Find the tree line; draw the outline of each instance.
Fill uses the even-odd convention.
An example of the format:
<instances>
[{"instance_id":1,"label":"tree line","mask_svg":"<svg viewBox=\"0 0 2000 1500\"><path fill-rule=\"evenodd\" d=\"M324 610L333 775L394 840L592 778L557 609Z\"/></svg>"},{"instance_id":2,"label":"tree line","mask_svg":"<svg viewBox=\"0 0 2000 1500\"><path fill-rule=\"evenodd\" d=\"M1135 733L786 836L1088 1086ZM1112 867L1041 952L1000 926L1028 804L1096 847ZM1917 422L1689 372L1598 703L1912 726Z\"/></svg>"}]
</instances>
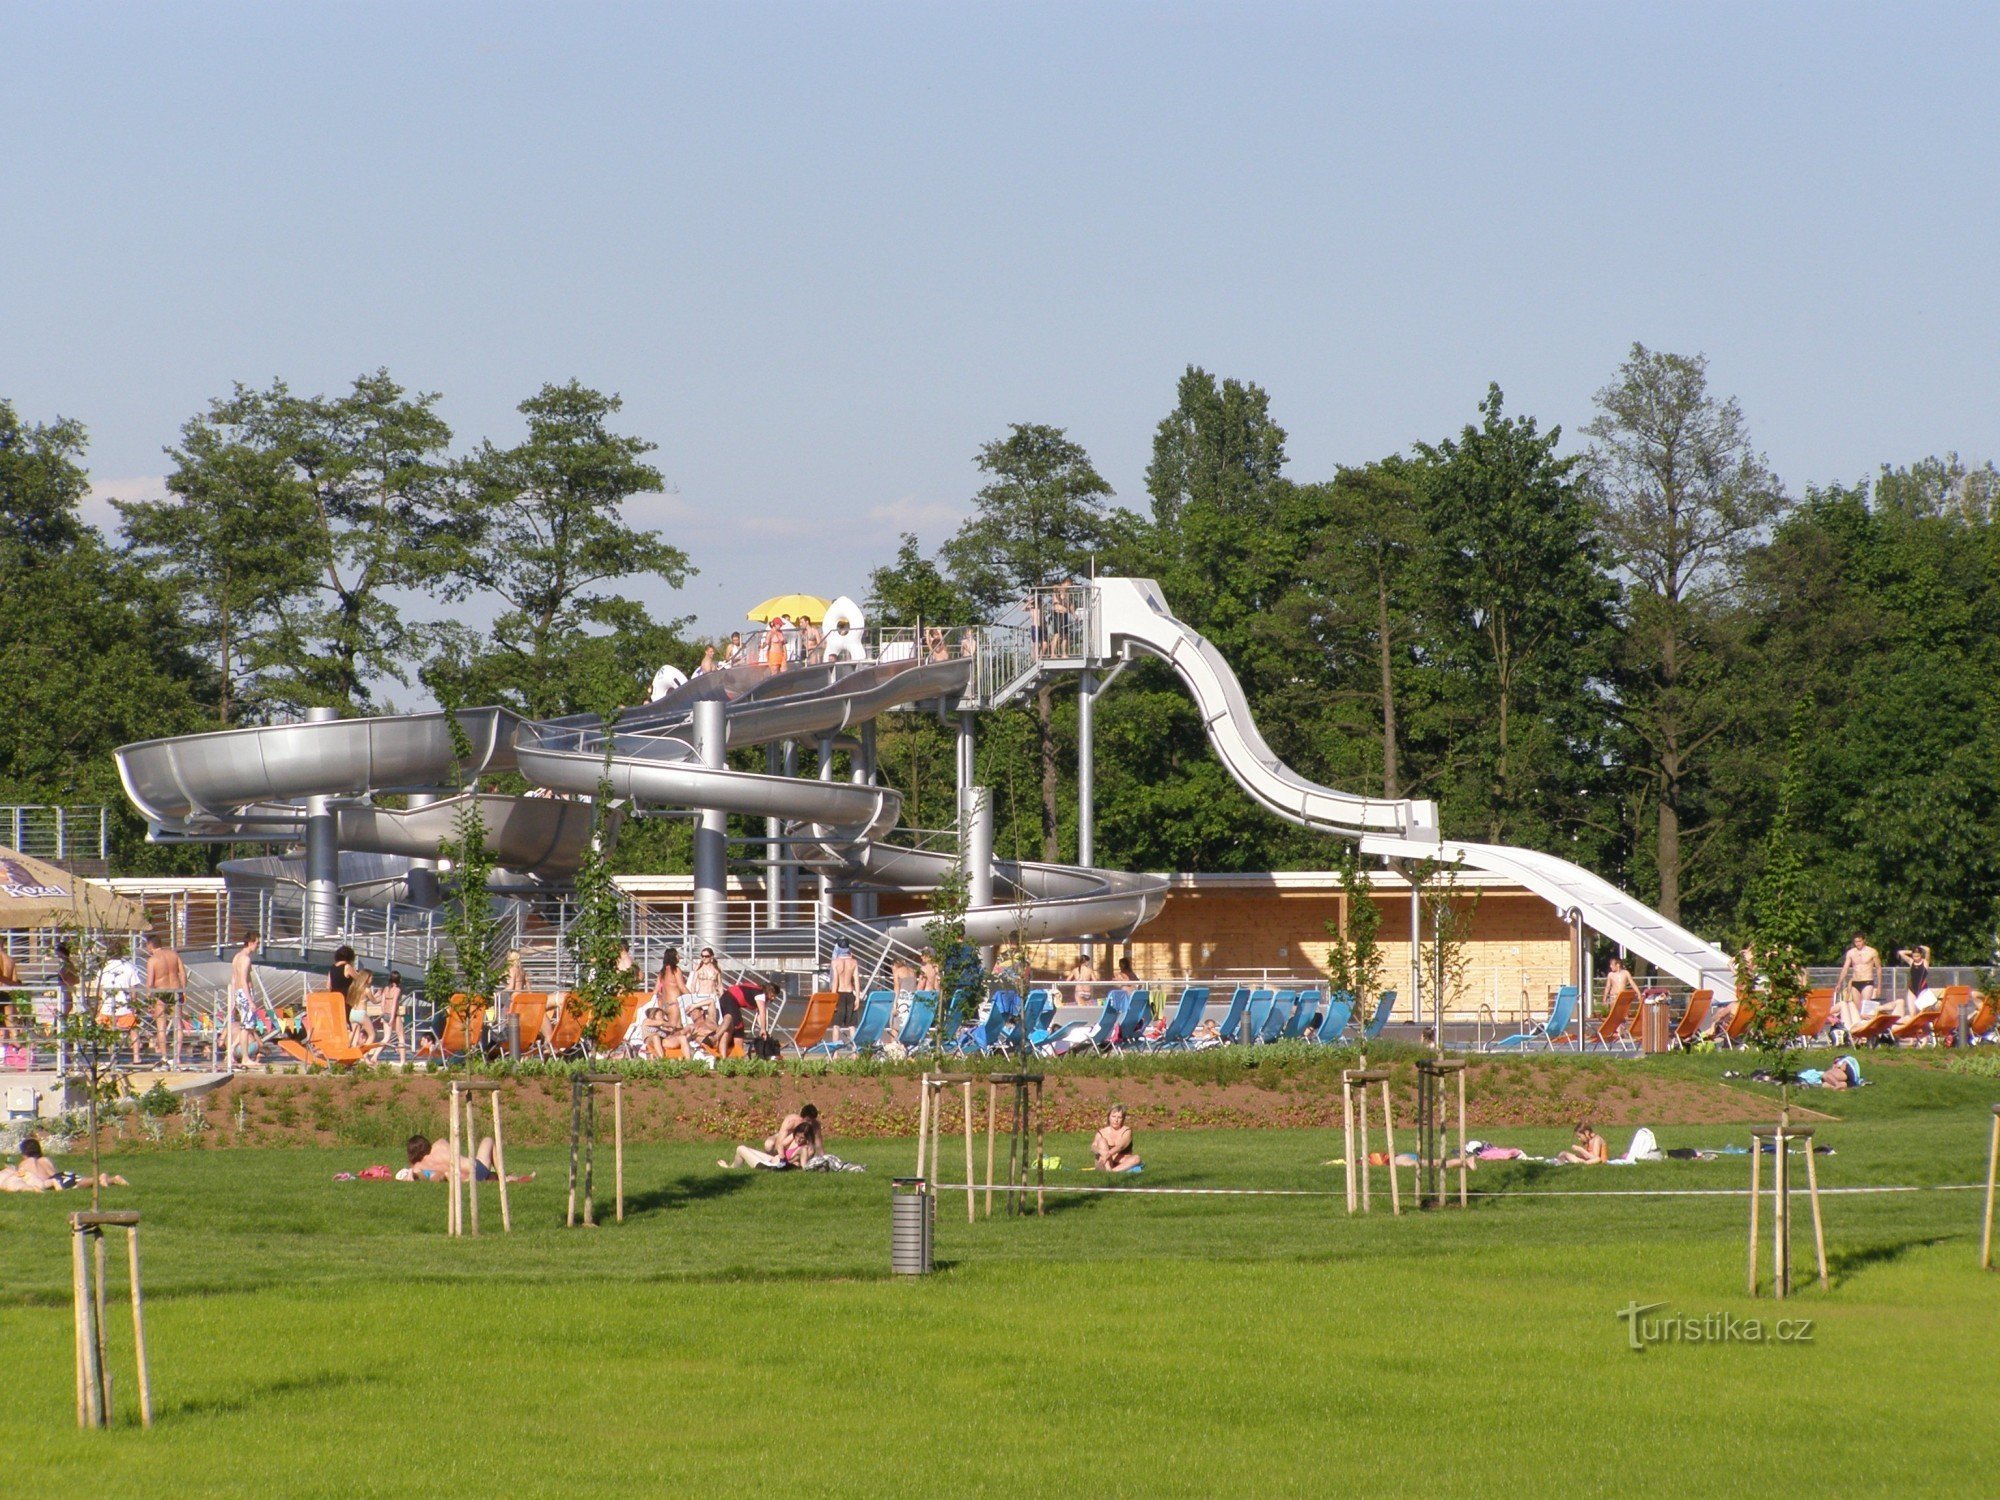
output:
<instances>
[{"instance_id":1,"label":"tree line","mask_svg":"<svg viewBox=\"0 0 2000 1500\"><path fill-rule=\"evenodd\" d=\"M1236 670L1271 746L1300 772L1345 789L1436 800L1448 836L1535 846L1592 868L1707 936L1738 942L1751 927L1794 722L1804 725L1789 833L1808 893L1809 951L1829 961L1849 933L1933 945L1943 962L1991 959L2000 876L2000 474L1949 455L1883 467L1869 479L1788 489L1753 442L1740 404L1711 390L1706 359L1634 347L1600 392L1574 449L1491 387L1461 431L1309 480L1289 473L1285 434L1258 385L1189 368L1155 433L1143 507L1121 508L1081 447L1055 426L1023 423L981 450L972 517L931 557L911 535L872 577L873 603L887 620L973 618L1027 589L1095 571L1155 577L1176 614L1214 641ZM1121 868L1216 871L1330 867L1328 841L1264 815L1230 784L1184 691L1161 663L1139 663L1099 702L1096 857ZM1075 852L1074 696L1048 693L982 725L981 777L996 786L1002 852L1052 860ZM948 821L952 759L944 728L911 717L884 736L885 761L917 805Z\"/></svg>"},{"instance_id":2,"label":"tree line","mask_svg":"<svg viewBox=\"0 0 2000 1500\"><path fill-rule=\"evenodd\" d=\"M1142 504L1122 507L1084 448L1055 424L1017 423L973 455L980 479L966 523L931 555L910 534L871 576L871 605L883 623L982 620L1032 588L1095 571L1147 575L1235 667L1271 746L1305 775L1352 790L1437 800L1448 835L1542 847L1598 871L1705 934L1732 941L1746 930L1787 761L1802 762L1788 824L1821 958L1857 928L1880 940L1930 942L1944 963L1988 959L2000 889L2000 631L2000 473L1947 455L1885 466L1865 480L1787 488L1755 446L1739 404L1711 390L1705 359L1634 347L1602 389L1575 445L1489 389L1460 431L1311 479L1290 472L1286 434L1259 385L1189 367L1155 433ZM72 420L31 423L0 401L0 799L121 802L108 750L128 740L287 716L312 703L379 711L384 684L419 682L442 702L502 702L539 717L632 702L662 660L693 668L703 643L644 603L693 573L686 554L624 518L626 501L663 488L648 442L616 431L618 400L571 381L522 402L523 439L455 454L434 395L410 394L380 370L331 397L240 387L185 424L161 498L122 503L119 537L83 525L85 432ZM1183 691L1164 666L1140 662L1099 703L1097 859L1120 867L1213 871L1327 867L1328 842L1262 814L1227 780ZM980 723L979 777L995 788L1002 855L1056 860L1075 856L1075 695L1052 685ZM955 814L950 729L918 714L884 722L881 763L919 826L948 826ZM491 629L416 619L415 597L456 606L477 595L497 612ZM663 829L620 850L625 869L679 862L686 842ZM140 849L126 827L121 862L135 868L198 856Z\"/></svg>"}]
</instances>

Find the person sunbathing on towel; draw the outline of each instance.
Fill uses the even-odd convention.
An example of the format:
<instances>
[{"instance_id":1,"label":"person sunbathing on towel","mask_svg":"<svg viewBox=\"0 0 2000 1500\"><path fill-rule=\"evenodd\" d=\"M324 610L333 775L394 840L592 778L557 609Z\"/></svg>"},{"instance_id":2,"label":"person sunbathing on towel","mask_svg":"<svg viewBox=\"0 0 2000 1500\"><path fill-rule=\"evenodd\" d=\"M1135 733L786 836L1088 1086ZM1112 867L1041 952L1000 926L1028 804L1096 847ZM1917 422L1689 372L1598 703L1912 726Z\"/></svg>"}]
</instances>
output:
<instances>
[{"instance_id":1,"label":"person sunbathing on towel","mask_svg":"<svg viewBox=\"0 0 2000 1500\"><path fill-rule=\"evenodd\" d=\"M411 1136L406 1143L408 1166L397 1174L399 1180L447 1180L453 1171L453 1152L447 1139L434 1141L419 1134ZM461 1179L468 1177L475 1181L490 1181L499 1176L494 1164L495 1149L492 1137L483 1135L479 1140L474 1157L468 1162L460 1158L458 1169ZM533 1181L535 1173L508 1174L507 1181L513 1183Z\"/></svg>"},{"instance_id":2,"label":"person sunbathing on towel","mask_svg":"<svg viewBox=\"0 0 2000 1500\"><path fill-rule=\"evenodd\" d=\"M43 1153L38 1139L30 1134L20 1141L20 1162L16 1166L0 1169L0 1192L35 1192L54 1191L93 1186L90 1176L62 1172ZM95 1180L95 1186L130 1186L123 1176L104 1174Z\"/></svg>"},{"instance_id":3,"label":"person sunbathing on towel","mask_svg":"<svg viewBox=\"0 0 2000 1500\"><path fill-rule=\"evenodd\" d=\"M1575 1144L1558 1155L1557 1162L1577 1164L1602 1164L1609 1160L1608 1145L1605 1139L1595 1131L1589 1122L1578 1124L1575 1133Z\"/></svg>"},{"instance_id":4,"label":"person sunbathing on towel","mask_svg":"<svg viewBox=\"0 0 2000 1500\"><path fill-rule=\"evenodd\" d=\"M1113 1106L1109 1112L1106 1125L1095 1134L1091 1144L1095 1170L1120 1173L1137 1171L1142 1168L1142 1161L1134 1149L1134 1134L1127 1121L1127 1114L1122 1106Z\"/></svg>"},{"instance_id":5,"label":"person sunbathing on towel","mask_svg":"<svg viewBox=\"0 0 2000 1500\"><path fill-rule=\"evenodd\" d=\"M732 1158L718 1159L718 1166L726 1170L739 1165L777 1170L805 1169L823 1150L823 1133L818 1110L808 1102L797 1113L786 1116L773 1136L766 1139L761 1150L747 1145L738 1145Z\"/></svg>"}]
</instances>

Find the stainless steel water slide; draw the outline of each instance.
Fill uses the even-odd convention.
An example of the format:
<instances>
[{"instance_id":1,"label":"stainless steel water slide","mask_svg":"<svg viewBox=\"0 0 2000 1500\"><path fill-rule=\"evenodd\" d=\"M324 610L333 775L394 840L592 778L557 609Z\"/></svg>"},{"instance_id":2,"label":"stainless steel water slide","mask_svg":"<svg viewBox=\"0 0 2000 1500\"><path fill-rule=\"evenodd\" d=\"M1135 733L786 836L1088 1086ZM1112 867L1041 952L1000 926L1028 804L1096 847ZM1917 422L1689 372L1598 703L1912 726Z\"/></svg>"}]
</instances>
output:
<instances>
[{"instance_id":1,"label":"stainless steel water slide","mask_svg":"<svg viewBox=\"0 0 2000 1500\"><path fill-rule=\"evenodd\" d=\"M324 799L344 861L340 877L363 898L390 899L398 891L396 859L431 859L454 828L462 795L407 809L384 808L367 799L392 792L441 797L487 771L516 770L539 787L586 796L607 776L617 794L641 803L782 819L863 883L907 890L932 890L959 861L955 855L887 842L902 810L898 793L877 785L744 772L705 763L691 735L697 704L719 700L730 747L843 736L888 709L963 694L973 668L969 660L811 666L777 674L749 666L703 675L655 702L622 714L610 733L595 716L535 723L497 707L460 711L457 749L445 712L253 727L131 744L116 753L127 795L160 837L293 843L303 838L314 799ZM992 903L967 915L967 936L978 944L1126 932L1156 913L1166 890L1163 879L1058 865L997 863ZM564 798L508 797L478 794L497 863L512 870L557 877L574 871L591 834L589 805ZM225 875L246 885L304 881L297 855L226 862ZM922 947L921 916L874 923L886 939Z\"/></svg>"},{"instance_id":2,"label":"stainless steel water slide","mask_svg":"<svg viewBox=\"0 0 2000 1500\"><path fill-rule=\"evenodd\" d=\"M1156 582L1137 578L1094 579L1091 655L1104 661L1136 649L1163 658L1183 680L1200 710L1219 759L1255 801L1286 821L1358 839L1362 851L1390 859L1434 859L1503 875L1688 984L1711 989L1722 1002L1735 998L1734 971L1728 955L1589 871L1553 855L1517 847L1440 839L1434 802L1365 798L1316 785L1284 766L1258 733L1238 679L1213 645L1172 615Z\"/></svg>"}]
</instances>

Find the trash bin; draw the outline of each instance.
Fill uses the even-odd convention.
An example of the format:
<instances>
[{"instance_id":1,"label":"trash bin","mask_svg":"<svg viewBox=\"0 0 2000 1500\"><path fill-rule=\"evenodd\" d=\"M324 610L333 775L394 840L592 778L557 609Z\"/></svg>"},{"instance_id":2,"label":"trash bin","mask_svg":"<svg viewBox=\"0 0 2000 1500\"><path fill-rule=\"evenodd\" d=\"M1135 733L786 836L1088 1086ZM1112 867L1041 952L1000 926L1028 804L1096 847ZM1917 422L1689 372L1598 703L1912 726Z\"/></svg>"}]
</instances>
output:
<instances>
[{"instance_id":1,"label":"trash bin","mask_svg":"<svg viewBox=\"0 0 2000 1500\"><path fill-rule=\"evenodd\" d=\"M1641 1051L1646 1054L1664 1053L1669 1050L1672 1027L1669 1006L1663 998L1644 1001L1641 1019Z\"/></svg>"},{"instance_id":2,"label":"trash bin","mask_svg":"<svg viewBox=\"0 0 2000 1500\"><path fill-rule=\"evenodd\" d=\"M925 1275L933 1271L934 1196L924 1178L894 1178L892 1182L892 1219L891 1262L892 1272L901 1275Z\"/></svg>"}]
</instances>

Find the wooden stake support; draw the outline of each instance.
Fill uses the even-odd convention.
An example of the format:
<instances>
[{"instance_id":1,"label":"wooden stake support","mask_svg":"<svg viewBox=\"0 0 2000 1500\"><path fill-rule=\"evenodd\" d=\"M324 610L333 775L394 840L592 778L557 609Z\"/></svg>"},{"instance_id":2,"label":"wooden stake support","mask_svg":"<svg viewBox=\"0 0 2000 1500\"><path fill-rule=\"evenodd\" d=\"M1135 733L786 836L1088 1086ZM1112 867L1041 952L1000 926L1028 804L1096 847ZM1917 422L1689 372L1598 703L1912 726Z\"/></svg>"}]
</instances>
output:
<instances>
[{"instance_id":1,"label":"wooden stake support","mask_svg":"<svg viewBox=\"0 0 2000 1500\"><path fill-rule=\"evenodd\" d=\"M73 1288L76 1365L76 1409L79 1428L111 1426L113 1384L107 1365L107 1346L104 1229L123 1228L127 1233L128 1257L139 1407L143 1427L152 1426L152 1400L145 1339L138 1236L140 1214L134 1210L71 1213Z\"/></svg>"},{"instance_id":2,"label":"wooden stake support","mask_svg":"<svg viewBox=\"0 0 2000 1500\"><path fill-rule=\"evenodd\" d=\"M504 1149L501 1107L501 1085L497 1079L454 1079L449 1084L450 1140L453 1161L448 1204L447 1235L477 1237L480 1230L476 1155L477 1129L477 1099L482 1095L489 1097L494 1154L493 1175L498 1186L503 1232L511 1232L511 1214Z\"/></svg>"},{"instance_id":3,"label":"wooden stake support","mask_svg":"<svg viewBox=\"0 0 2000 1500\"><path fill-rule=\"evenodd\" d=\"M1752 1127L1748 1293L1753 1297L1759 1295L1758 1260L1759 1201L1763 1142L1769 1140L1773 1144L1772 1219L1773 1296L1780 1301L1787 1297L1791 1289L1791 1172L1788 1143L1803 1141L1819 1283L1823 1291L1830 1287L1815 1161L1812 1149L1813 1127L1777 1125Z\"/></svg>"},{"instance_id":4,"label":"wooden stake support","mask_svg":"<svg viewBox=\"0 0 2000 1500\"><path fill-rule=\"evenodd\" d=\"M582 1221L586 1227L595 1227L594 1192L594 1154L596 1138L595 1089L601 1085L611 1086L613 1107L615 1219L622 1224L624 1216L623 1185L623 1122L622 1099L624 1076L616 1072L576 1073L571 1076L572 1103L566 1227L574 1227L577 1222L580 1153L581 1159Z\"/></svg>"},{"instance_id":5,"label":"wooden stake support","mask_svg":"<svg viewBox=\"0 0 2000 1500\"><path fill-rule=\"evenodd\" d=\"M1996 1183L2000 1183L2000 1104L1995 1104L1992 1111L1994 1116L1989 1151L1989 1166L1986 1187L1980 1264L1983 1269L1993 1269L1992 1250L1996 1192Z\"/></svg>"},{"instance_id":6,"label":"wooden stake support","mask_svg":"<svg viewBox=\"0 0 2000 1500\"><path fill-rule=\"evenodd\" d=\"M976 1222L974 1151L975 1119L973 1097L974 1076L970 1074L924 1074L921 1078L919 1154L916 1175L924 1179L935 1193L941 1165L943 1107L940 1095L945 1088L958 1087L962 1089L965 1148L965 1183L968 1224Z\"/></svg>"},{"instance_id":7,"label":"wooden stake support","mask_svg":"<svg viewBox=\"0 0 2000 1500\"><path fill-rule=\"evenodd\" d=\"M1389 1069L1344 1070L1342 1072L1343 1115L1345 1131L1346 1200L1349 1212L1372 1212L1369 1162L1369 1090L1372 1085L1380 1084L1382 1119L1393 1215L1400 1216L1400 1193L1396 1167Z\"/></svg>"},{"instance_id":8,"label":"wooden stake support","mask_svg":"<svg viewBox=\"0 0 2000 1500\"><path fill-rule=\"evenodd\" d=\"M997 1139L997 1100L1002 1087L1012 1088L1006 1186L1006 1210L1009 1215L1025 1214L1030 1160L1034 1169L1036 1213L1039 1217L1045 1213L1043 1147L1045 1138L1042 1106L1043 1074L989 1074L988 1083L988 1152L985 1190L987 1218L992 1217Z\"/></svg>"},{"instance_id":9,"label":"wooden stake support","mask_svg":"<svg viewBox=\"0 0 2000 1500\"><path fill-rule=\"evenodd\" d=\"M1445 1081L1456 1076L1458 1205L1465 1208L1468 1201L1466 1146L1466 1059L1427 1058L1417 1061L1418 1089L1418 1139L1417 1198L1419 1207L1427 1209L1446 1205L1447 1105L1445 1095Z\"/></svg>"}]
</instances>

